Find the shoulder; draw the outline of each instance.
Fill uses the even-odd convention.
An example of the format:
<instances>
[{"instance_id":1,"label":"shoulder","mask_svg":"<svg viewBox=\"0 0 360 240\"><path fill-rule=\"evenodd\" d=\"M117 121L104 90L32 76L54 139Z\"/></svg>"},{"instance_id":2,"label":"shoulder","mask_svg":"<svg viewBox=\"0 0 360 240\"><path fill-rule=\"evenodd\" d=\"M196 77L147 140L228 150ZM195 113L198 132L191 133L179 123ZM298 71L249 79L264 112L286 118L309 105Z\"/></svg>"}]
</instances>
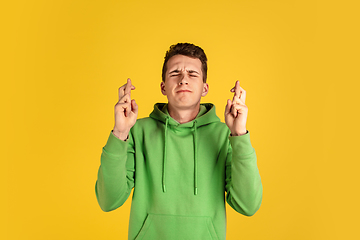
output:
<instances>
[{"instance_id":1,"label":"shoulder","mask_svg":"<svg viewBox=\"0 0 360 240\"><path fill-rule=\"evenodd\" d=\"M146 123L154 121L155 120L149 117L143 117L145 118L141 118L137 119L136 124L141 125L142 124L146 124Z\"/></svg>"},{"instance_id":2,"label":"shoulder","mask_svg":"<svg viewBox=\"0 0 360 240\"><path fill-rule=\"evenodd\" d=\"M217 128L224 130L225 128L225 130L228 129L227 125L224 123L220 121L215 121L210 123L209 123L204 126L204 127L208 127Z\"/></svg>"},{"instance_id":3,"label":"shoulder","mask_svg":"<svg viewBox=\"0 0 360 240\"><path fill-rule=\"evenodd\" d=\"M137 120L135 124L131 129L130 131L134 142L136 142L140 143L145 141L145 139L151 139L156 136L161 135L162 137L162 129L164 128L164 124L156 120L149 117L145 117L147 118L141 118Z\"/></svg>"},{"instance_id":4,"label":"shoulder","mask_svg":"<svg viewBox=\"0 0 360 240\"><path fill-rule=\"evenodd\" d=\"M223 137L226 138L230 135L230 130L225 123L218 121L217 122L213 122L200 127L200 129L202 129L204 133L217 136L221 138Z\"/></svg>"},{"instance_id":5,"label":"shoulder","mask_svg":"<svg viewBox=\"0 0 360 240\"><path fill-rule=\"evenodd\" d=\"M144 117L146 118L141 118L137 120L135 124L132 128L132 131L137 132L141 131L141 132L150 130L151 129L158 128L158 121L154 119L149 117Z\"/></svg>"}]
</instances>

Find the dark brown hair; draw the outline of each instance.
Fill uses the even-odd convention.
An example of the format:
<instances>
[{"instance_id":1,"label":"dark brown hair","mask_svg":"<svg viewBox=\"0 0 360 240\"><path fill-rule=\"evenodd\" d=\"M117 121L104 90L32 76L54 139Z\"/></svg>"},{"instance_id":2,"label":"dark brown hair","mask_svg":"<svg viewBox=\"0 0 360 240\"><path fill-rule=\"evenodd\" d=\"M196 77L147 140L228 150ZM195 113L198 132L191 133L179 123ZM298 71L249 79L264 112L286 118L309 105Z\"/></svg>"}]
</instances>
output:
<instances>
[{"instance_id":1,"label":"dark brown hair","mask_svg":"<svg viewBox=\"0 0 360 240\"><path fill-rule=\"evenodd\" d=\"M170 58L176 55L182 55L194 58L198 58L201 61L202 65L203 81L205 84L207 77L207 58L205 53L203 49L200 47L190 43L176 43L178 44L171 45L169 50L166 53L162 70L162 81L166 82L165 81L165 76L167 69L167 63Z\"/></svg>"}]
</instances>

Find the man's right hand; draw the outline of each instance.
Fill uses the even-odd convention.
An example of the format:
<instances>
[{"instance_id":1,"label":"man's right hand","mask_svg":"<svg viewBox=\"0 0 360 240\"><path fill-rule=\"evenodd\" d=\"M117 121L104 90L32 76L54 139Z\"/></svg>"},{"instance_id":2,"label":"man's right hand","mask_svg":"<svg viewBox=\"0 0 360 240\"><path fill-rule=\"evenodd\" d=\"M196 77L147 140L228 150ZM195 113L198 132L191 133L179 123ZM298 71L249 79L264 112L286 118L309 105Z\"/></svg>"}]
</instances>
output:
<instances>
[{"instance_id":1,"label":"man's right hand","mask_svg":"<svg viewBox=\"0 0 360 240\"><path fill-rule=\"evenodd\" d=\"M135 123L137 119L138 111L138 106L135 101L136 100L131 100L131 90L134 90L135 88L131 83L131 79L127 79L127 83L118 89L119 95L119 100L115 106L115 125L113 130L113 134L118 138L125 141L127 139L129 132L131 128Z\"/></svg>"}]
</instances>

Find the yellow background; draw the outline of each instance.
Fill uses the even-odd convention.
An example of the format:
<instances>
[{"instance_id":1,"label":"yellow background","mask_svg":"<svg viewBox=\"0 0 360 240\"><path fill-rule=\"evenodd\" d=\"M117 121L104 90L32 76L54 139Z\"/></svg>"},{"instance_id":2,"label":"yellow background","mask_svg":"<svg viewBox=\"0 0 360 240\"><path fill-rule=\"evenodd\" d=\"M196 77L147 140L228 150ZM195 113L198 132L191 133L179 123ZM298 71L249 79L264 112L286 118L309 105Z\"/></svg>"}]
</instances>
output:
<instances>
[{"instance_id":1,"label":"yellow background","mask_svg":"<svg viewBox=\"0 0 360 240\"><path fill-rule=\"evenodd\" d=\"M161 70L164 54L170 45L179 42L191 42L204 48L209 58L208 82L211 90L202 102L213 102L221 119L227 98L233 97L229 91L237 79L247 92L248 124L252 143L256 150L264 189L262 207L253 217L244 217L227 206L228 223L227 227L228 239L359 239L358 227L359 223L359 96L359 6L350 1L288 1L284 0L198 1L194 0L170 1L52 1L11 1L1 4L1 153L1 216L0 239L126 239L131 199L124 206L110 213L102 212L96 201L94 189L102 149L113 126L113 108L117 100L117 89L130 77L137 88L132 94L139 106L139 117L147 117L156 102L163 102L167 100L160 92Z\"/></svg>"}]
</instances>

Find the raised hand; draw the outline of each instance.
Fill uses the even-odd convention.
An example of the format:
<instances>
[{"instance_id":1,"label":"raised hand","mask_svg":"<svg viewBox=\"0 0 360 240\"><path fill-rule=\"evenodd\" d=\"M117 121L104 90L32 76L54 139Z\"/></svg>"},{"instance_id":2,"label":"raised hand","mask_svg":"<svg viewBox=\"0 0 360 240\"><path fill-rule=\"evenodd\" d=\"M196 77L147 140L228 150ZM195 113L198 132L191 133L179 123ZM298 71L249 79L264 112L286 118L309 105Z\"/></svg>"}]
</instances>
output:
<instances>
[{"instance_id":1,"label":"raised hand","mask_svg":"<svg viewBox=\"0 0 360 240\"><path fill-rule=\"evenodd\" d=\"M246 95L246 91L242 88L240 86L239 81L236 81L235 85L236 86L229 91L234 92L234 96L232 101L228 98L227 103L225 110L225 122L229 128L232 136L237 136L241 135L246 134L247 130L246 129L246 125L248 110L247 106L245 104Z\"/></svg>"},{"instance_id":2,"label":"raised hand","mask_svg":"<svg viewBox=\"0 0 360 240\"><path fill-rule=\"evenodd\" d=\"M138 106L135 101L136 100L131 100L131 90L135 89L131 82L131 79L127 79L127 83L120 87L118 91L119 95L119 100L115 106L115 125L113 131L115 136L122 140L126 140L129 132L132 126L136 123L138 112Z\"/></svg>"}]
</instances>

